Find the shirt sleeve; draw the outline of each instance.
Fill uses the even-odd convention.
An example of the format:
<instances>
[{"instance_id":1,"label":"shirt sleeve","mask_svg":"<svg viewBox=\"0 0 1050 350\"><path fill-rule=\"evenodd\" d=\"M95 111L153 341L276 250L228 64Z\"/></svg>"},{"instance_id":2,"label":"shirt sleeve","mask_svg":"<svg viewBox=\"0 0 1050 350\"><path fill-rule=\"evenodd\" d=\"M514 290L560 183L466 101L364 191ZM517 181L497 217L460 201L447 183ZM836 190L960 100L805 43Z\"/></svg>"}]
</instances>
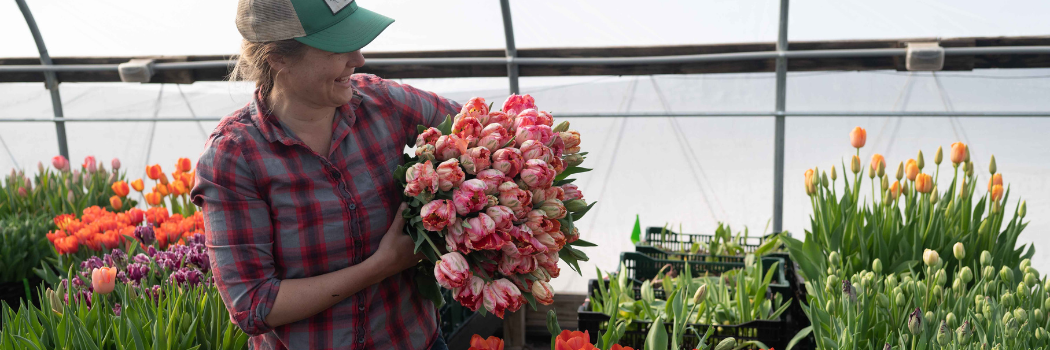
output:
<instances>
[{"instance_id":1,"label":"shirt sleeve","mask_svg":"<svg viewBox=\"0 0 1050 350\"><path fill-rule=\"evenodd\" d=\"M196 173L196 184L191 193L192 202L203 209L206 241L215 283L234 322L246 333L254 335L265 333L272 329L264 321L274 304L281 281L276 276L273 249L274 240L268 204L258 193L255 179L241 151L241 146L229 135L217 135L212 138L198 161Z\"/></svg>"},{"instance_id":2,"label":"shirt sleeve","mask_svg":"<svg viewBox=\"0 0 1050 350\"><path fill-rule=\"evenodd\" d=\"M442 123L447 116L452 118L462 110L461 104L428 91L419 89L406 84L400 84L391 80L384 80L388 95L393 101L399 113L407 121L403 124L410 139L413 143L417 135L417 125L423 125L435 127Z\"/></svg>"}]
</instances>

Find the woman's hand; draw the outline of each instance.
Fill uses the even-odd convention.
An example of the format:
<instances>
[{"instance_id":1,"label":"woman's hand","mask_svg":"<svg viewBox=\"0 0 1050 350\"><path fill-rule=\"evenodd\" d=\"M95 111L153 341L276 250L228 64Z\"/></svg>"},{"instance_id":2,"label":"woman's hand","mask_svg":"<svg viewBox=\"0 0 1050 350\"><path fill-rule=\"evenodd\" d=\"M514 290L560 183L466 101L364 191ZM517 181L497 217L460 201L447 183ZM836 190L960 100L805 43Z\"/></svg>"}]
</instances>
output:
<instances>
[{"instance_id":1,"label":"woman's hand","mask_svg":"<svg viewBox=\"0 0 1050 350\"><path fill-rule=\"evenodd\" d=\"M408 268L415 266L423 257L423 255L414 253L414 243L410 236L403 232L404 220L403 214L407 207L407 203L402 203L395 216L394 220L382 239L376 253L372 256L380 262L379 266L385 269L387 275L394 275Z\"/></svg>"}]
</instances>

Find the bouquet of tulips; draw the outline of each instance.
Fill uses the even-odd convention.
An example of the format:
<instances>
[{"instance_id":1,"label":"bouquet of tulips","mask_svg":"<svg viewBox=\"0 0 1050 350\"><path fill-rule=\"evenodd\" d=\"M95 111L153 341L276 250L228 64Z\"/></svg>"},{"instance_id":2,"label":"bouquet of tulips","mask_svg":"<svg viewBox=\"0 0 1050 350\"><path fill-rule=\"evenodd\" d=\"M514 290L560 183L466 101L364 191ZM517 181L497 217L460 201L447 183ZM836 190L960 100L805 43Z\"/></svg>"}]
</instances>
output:
<instances>
[{"instance_id":1,"label":"bouquet of tulips","mask_svg":"<svg viewBox=\"0 0 1050 350\"><path fill-rule=\"evenodd\" d=\"M579 166L586 154L580 152L579 132L569 130L567 121L552 127L554 120L550 113L538 110L531 95L511 95L499 111L491 110L483 98L472 98L454 118L449 117L436 128L418 127L415 156L406 156L405 164L396 169L395 177L404 187L404 195L410 207L405 213L406 231L416 241L416 251L426 256L418 284L425 295L440 306L443 302L437 285L452 290L456 301L476 312L481 308L502 317L505 311L516 311L526 302L552 304L553 293L548 282L560 274L559 257L579 274L578 262L588 257L573 246L594 246L580 239L574 224L594 205L585 203L582 193L569 176L590 170Z\"/></svg>"}]
</instances>

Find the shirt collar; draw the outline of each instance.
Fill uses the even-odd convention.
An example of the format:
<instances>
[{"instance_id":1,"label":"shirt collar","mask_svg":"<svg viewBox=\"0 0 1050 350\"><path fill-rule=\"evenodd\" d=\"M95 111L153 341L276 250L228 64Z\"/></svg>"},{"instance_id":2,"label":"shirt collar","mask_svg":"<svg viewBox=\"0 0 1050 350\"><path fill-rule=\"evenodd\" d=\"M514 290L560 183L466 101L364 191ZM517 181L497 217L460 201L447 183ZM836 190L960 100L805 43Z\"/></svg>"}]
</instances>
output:
<instances>
[{"instance_id":1,"label":"shirt collar","mask_svg":"<svg viewBox=\"0 0 1050 350\"><path fill-rule=\"evenodd\" d=\"M280 142L286 145L298 144L302 143L270 110L259 89L256 89L253 95L253 100L251 104L251 118L252 122L268 142ZM350 102L341 106L337 107L333 128L333 133L335 137L340 139L347 134L356 121L356 111L361 104L362 98L357 89L353 89L353 96Z\"/></svg>"}]
</instances>

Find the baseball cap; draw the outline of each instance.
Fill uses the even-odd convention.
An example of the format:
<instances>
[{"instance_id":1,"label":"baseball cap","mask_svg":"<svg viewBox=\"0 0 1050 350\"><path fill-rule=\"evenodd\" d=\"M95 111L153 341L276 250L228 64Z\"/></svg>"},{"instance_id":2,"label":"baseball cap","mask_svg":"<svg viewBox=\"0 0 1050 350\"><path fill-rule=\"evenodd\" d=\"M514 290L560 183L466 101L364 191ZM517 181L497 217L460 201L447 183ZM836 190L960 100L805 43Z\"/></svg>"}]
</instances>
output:
<instances>
[{"instance_id":1,"label":"baseball cap","mask_svg":"<svg viewBox=\"0 0 1050 350\"><path fill-rule=\"evenodd\" d=\"M246 41L253 42L263 42L293 39L315 48L330 52L343 53L359 50L373 40L395 20L358 6L355 0L239 0L236 21L237 28Z\"/></svg>"}]
</instances>

